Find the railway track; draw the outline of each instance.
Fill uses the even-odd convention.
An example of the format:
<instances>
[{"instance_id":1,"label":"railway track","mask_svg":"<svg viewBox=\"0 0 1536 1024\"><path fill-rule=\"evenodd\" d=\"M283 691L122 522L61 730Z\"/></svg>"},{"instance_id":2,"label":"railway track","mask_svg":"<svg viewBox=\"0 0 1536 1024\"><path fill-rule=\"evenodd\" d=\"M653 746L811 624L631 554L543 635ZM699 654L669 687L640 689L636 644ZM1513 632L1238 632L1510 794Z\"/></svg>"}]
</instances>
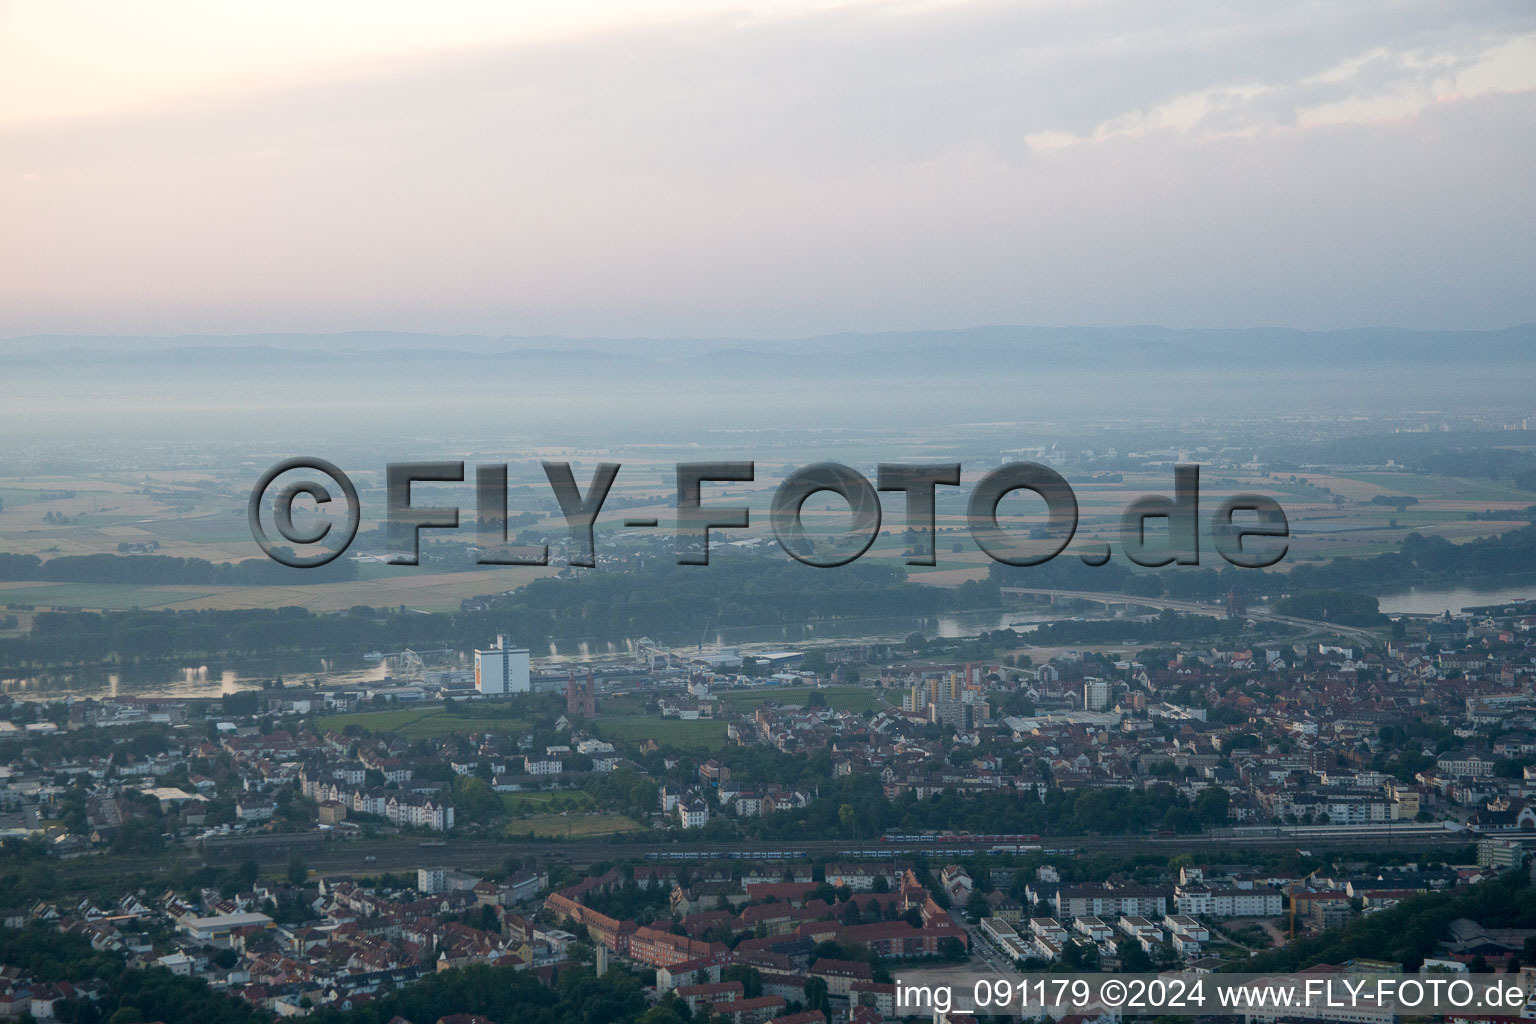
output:
<instances>
[{"instance_id":1,"label":"railway track","mask_svg":"<svg viewBox=\"0 0 1536 1024\"><path fill-rule=\"evenodd\" d=\"M943 841L883 843L877 839L715 843L564 841L509 841L474 839L431 841L401 837L371 840L333 840L313 834L258 834L229 838L157 857L90 855L58 861L58 870L83 884L98 884L116 877L149 877L168 880L205 866L228 866L252 859L268 871L282 868L295 854L316 872L360 874L407 871L430 865L482 871L497 867L509 854L580 867L603 861L643 858L657 863L724 859L768 861L804 857L879 859L925 856L936 859L1006 851L986 842L968 843L963 836L944 837ZM1219 851L1304 850L1313 854L1383 848L1412 852L1463 847L1478 836L1434 826L1408 824L1388 826L1315 826L1239 828L1188 836L1044 836L1019 852L1039 851L1056 856L1161 852L1169 856L1197 850L1206 857Z\"/></svg>"}]
</instances>

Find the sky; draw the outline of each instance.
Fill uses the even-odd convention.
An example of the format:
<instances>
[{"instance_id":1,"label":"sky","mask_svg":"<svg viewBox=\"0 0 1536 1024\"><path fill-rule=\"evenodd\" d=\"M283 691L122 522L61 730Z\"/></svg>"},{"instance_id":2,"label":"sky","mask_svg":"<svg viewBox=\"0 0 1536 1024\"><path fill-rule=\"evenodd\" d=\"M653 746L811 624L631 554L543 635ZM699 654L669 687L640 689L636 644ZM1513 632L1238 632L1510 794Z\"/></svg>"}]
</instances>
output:
<instances>
[{"instance_id":1,"label":"sky","mask_svg":"<svg viewBox=\"0 0 1536 1024\"><path fill-rule=\"evenodd\" d=\"M765 338L987 324L1487 328L1536 321L1536 6L1526 2L1265 3L991 2L713 4L705 1L420 4L416 2L0 1L0 336L382 330L529 335Z\"/></svg>"}]
</instances>

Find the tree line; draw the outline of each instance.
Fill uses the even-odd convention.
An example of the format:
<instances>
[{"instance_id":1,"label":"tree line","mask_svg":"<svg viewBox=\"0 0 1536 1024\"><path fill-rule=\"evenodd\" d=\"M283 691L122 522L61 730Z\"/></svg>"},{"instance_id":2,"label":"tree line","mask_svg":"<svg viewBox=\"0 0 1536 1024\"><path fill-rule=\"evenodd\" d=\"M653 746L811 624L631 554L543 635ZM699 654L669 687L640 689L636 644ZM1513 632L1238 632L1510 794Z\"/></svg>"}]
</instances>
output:
<instances>
[{"instance_id":1,"label":"tree line","mask_svg":"<svg viewBox=\"0 0 1536 1024\"><path fill-rule=\"evenodd\" d=\"M1413 896L1380 912L1356 917L1345 925L1255 956L1235 968L1247 972L1292 972L1320 963L1340 964L1354 958L1399 960L1407 971L1417 971L1447 933L1450 922L1464 917L1489 928L1527 929L1536 927L1536 893L1526 872L1518 869L1471 886Z\"/></svg>"}]
</instances>

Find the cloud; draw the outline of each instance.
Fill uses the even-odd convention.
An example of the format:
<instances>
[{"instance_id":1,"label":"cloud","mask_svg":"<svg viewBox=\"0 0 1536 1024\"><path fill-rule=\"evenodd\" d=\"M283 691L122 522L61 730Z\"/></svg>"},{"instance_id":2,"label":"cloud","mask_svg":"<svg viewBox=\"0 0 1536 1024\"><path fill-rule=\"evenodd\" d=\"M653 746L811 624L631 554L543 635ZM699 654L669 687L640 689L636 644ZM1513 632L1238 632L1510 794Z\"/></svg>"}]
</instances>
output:
<instances>
[{"instance_id":1,"label":"cloud","mask_svg":"<svg viewBox=\"0 0 1536 1024\"><path fill-rule=\"evenodd\" d=\"M1319 72L1289 79L1234 82L1179 95L1149 108L1134 110L1105 120L1083 135L1058 128L1025 136L1032 149L1044 151L1167 130L1202 137L1251 136L1259 132L1331 125L1370 124L1416 116L1433 104L1536 90L1536 36L1535 32L1474 50L1391 50L1381 46L1347 58ZM1475 37L1462 41L1463 46L1476 46L1487 40Z\"/></svg>"},{"instance_id":2,"label":"cloud","mask_svg":"<svg viewBox=\"0 0 1536 1024\"><path fill-rule=\"evenodd\" d=\"M1536 317L1528 289L1512 285L1530 265L1531 194L1517 169L1530 163L1536 10L1527 4L1155 5L1090 2L852 5L759 19L719 13L550 40L356 61L273 84L155 103L126 113L0 127L0 211L14 242L0 253L0 331L415 328L525 332L784 333L1008 321L1345 324L1430 322L1472 326Z\"/></svg>"}]
</instances>

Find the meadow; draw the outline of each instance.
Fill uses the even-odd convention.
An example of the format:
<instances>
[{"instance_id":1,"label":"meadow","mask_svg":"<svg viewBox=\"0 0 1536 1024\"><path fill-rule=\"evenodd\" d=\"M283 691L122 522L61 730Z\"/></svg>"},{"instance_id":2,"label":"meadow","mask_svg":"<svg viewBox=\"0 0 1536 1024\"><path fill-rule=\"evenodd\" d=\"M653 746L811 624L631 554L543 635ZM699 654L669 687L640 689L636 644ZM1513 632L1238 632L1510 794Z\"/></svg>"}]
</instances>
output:
<instances>
[{"instance_id":1,"label":"meadow","mask_svg":"<svg viewBox=\"0 0 1536 1024\"><path fill-rule=\"evenodd\" d=\"M664 719L657 715L631 718L599 719L595 724L596 730L601 737L617 744L639 745L652 738L659 746L703 752L721 748L726 744L726 725L723 721L707 719L694 720Z\"/></svg>"},{"instance_id":2,"label":"meadow","mask_svg":"<svg viewBox=\"0 0 1536 1024\"><path fill-rule=\"evenodd\" d=\"M407 740L444 737L456 734L521 732L532 726L527 720L478 714L470 707L448 707L441 705L360 712L322 716L316 719L316 727L321 730L341 730L349 725L356 725L369 733L380 734L393 733Z\"/></svg>"},{"instance_id":3,"label":"meadow","mask_svg":"<svg viewBox=\"0 0 1536 1024\"><path fill-rule=\"evenodd\" d=\"M505 826L505 835L509 838L522 838L531 834L534 838L572 839L595 838L630 832L643 831L646 827L623 815L613 812L596 813L546 814L514 819Z\"/></svg>"},{"instance_id":4,"label":"meadow","mask_svg":"<svg viewBox=\"0 0 1536 1024\"><path fill-rule=\"evenodd\" d=\"M565 811L578 811L591 806L592 800L588 795L578 790L547 790L500 793L501 801L507 813L513 816L538 813L555 814Z\"/></svg>"},{"instance_id":5,"label":"meadow","mask_svg":"<svg viewBox=\"0 0 1536 1024\"><path fill-rule=\"evenodd\" d=\"M784 705L804 705L812 693L819 692L825 699L828 706L838 710L851 712L874 711L882 706L871 686L831 686L822 688L806 687L769 687L721 691L718 696L722 704L731 712L749 712L767 700Z\"/></svg>"}]
</instances>

